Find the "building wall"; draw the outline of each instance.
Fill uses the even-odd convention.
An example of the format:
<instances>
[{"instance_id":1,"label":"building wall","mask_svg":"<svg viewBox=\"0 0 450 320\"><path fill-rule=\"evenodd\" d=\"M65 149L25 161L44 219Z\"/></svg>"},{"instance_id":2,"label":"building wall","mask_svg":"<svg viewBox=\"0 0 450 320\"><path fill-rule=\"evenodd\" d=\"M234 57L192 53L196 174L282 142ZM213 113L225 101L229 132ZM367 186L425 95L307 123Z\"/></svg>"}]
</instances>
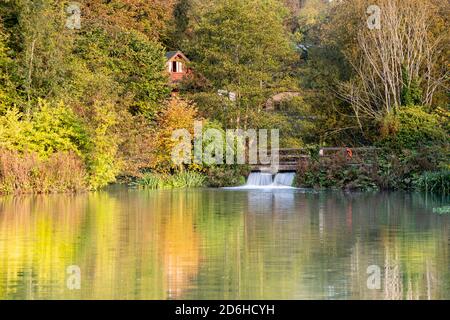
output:
<instances>
[{"instance_id":1,"label":"building wall","mask_svg":"<svg viewBox=\"0 0 450 320\"><path fill-rule=\"evenodd\" d=\"M171 82L177 82L182 80L187 73L187 69L186 64L174 58L168 61L166 66L169 73L169 77ZM173 72L172 69L172 65L173 61L177 61L181 62L182 66L182 71L180 72Z\"/></svg>"},{"instance_id":2,"label":"building wall","mask_svg":"<svg viewBox=\"0 0 450 320\"><path fill-rule=\"evenodd\" d=\"M184 71L182 72L176 72L178 73L171 72L170 75L170 81L173 82L181 81L184 77L186 74L186 72Z\"/></svg>"}]
</instances>

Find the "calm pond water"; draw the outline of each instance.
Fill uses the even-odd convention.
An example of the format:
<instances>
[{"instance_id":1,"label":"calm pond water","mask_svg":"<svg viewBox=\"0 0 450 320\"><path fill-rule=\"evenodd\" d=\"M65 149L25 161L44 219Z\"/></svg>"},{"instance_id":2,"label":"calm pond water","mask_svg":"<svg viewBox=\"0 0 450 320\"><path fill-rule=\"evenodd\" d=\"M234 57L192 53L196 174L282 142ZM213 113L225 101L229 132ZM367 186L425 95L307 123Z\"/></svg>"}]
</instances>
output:
<instances>
[{"instance_id":1,"label":"calm pond water","mask_svg":"<svg viewBox=\"0 0 450 320\"><path fill-rule=\"evenodd\" d=\"M118 189L101 192L77 195L6 197L0 198L0 299L280 299L450 299L449 239L450 215L433 213L433 208L449 205L449 200L418 194L386 193L370 194L316 193L291 190L266 191L202 190L152 191ZM380 266L381 276L380 289L368 289L367 284L367 267ZM72 279L67 267L77 265L81 272L81 289L70 290L66 283Z\"/></svg>"}]
</instances>

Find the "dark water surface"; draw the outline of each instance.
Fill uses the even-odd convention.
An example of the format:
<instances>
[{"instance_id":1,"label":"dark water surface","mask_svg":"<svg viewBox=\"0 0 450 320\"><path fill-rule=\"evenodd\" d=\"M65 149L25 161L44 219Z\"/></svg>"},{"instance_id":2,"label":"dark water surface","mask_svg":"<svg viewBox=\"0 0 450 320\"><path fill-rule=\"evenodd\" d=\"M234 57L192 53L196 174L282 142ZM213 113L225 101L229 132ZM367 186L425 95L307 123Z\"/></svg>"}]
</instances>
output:
<instances>
[{"instance_id":1,"label":"dark water surface","mask_svg":"<svg viewBox=\"0 0 450 320\"><path fill-rule=\"evenodd\" d=\"M145 191L120 189L77 195L0 197L0 299L312 299L450 299L449 239L450 215L434 213L432 209L448 205L449 199L416 194L390 193L357 194L301 192L296 190L252 191L211 190ZM373 288L373 270L380 270L380 289ZM81 274L70 274L79 267ZM81 288L73 289L79 279Z\"/></svg>"}]
</instances>

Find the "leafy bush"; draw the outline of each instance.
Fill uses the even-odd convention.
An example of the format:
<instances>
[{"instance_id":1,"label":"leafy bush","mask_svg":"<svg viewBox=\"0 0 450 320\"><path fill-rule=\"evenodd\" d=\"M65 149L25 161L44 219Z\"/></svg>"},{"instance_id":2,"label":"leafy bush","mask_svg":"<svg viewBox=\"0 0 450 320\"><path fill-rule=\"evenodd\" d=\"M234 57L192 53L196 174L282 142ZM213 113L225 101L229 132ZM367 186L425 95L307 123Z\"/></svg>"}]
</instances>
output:
<instances>
[{"instance_id":1,"label":"leafy bush","mask_svg":"<svg viewBox=\"0 0 450 320\"><path fill-rule=\"evenodd\" d=\"M382 134L383 138L378 142L378 146L393 150L406 149L415 149L427 146L443 145L448 144L448 132L441 126L445 122L436 114L427 113L422 106L412 106L410 107L402 107L397 110L397 114L390 114L386 116L385 121L382 127Z\"/></svg>"},{"instance_id":2,"label":"leafy bush","mask_svg":"<svg viewBox=\"0 0 450 320\"><path fill-rule=\"evenodd\" d=\"M168 104L157 118L156 129L159 130L155 133L154 146L154 156L152 160L151 168L156 171L166 173L172 169L176 169L181 170L181 166L175 165L172 160L172 150L178 142L173 139L172 134L178 129L186 129L192 136L194 132L194 123L198 118L196 106L177 98L173 98Z\"/></svg>"},{"instance_id":3,"label":"leafy bush","mask_svg":"<svg viewBox=\"0 0 450 320\"><path fill-rule=\"evenodd\" d=\"M351 162L341 152L331 157L317 159L313 157L300 163L296 174L296 184L300 187L323 188L332 188L354 190L410 190L414 189L444 193L448 191L448 167L443 166L448 158L446 150L439 147L423 148L416 150L399 150L395 153L391 150L379 149L373 158L364 160L354 156Z\"/></svg>"},{"instance_id":4,"label":"leafy bush","mask_svg":"<svg viewBox=\"0 0 450 320\"><path fill-rule=\"evenodd\" d=\"M13 106L18 99L17 91L13 82L13 78L16 67L8 53L9 49L6 45L7 37L2 30L1 25L0 26L0 83L2 84L0 87L0 115L4 113L7 108Z\"/></svg>"},{"instance_id":5,"label":"leafy bush","mask_svg":"<svg viewBox=\"0 0 450 320\"><path fill-rule=\"evenodd\" d=\"M402 66L402 71L403 85L401 95L401 101L402 105L407 106L412 106L419 103L423 101L422 92L419 83L417 79L413 79L412 78L410 82L410 77L405 67L406 66Z\"/></svg>"},{"instance_id":6,"label":"leafy bush","mask_svg":"<svg viewBox=\"0 0 450 320\"><path fill-rule=\"evenodd\" d=\"M135 182L131 183L132 186L149 189L163 189L165 184L164 183L163 175L154 173L146 173L139 179Z\"/></svg>"},{"instance_id":7,"label":"leafy bush","mask_svg":"<svg viewBox=\"0 0 450 320\"><path fill-rule=\"evenodd\" d=\"M440 147L425 147L414 150L403 149L394 151L390 150L381 150L375 162L377 175L374 178L381 189L396 189L407 190L414 189L413 181L423 172L432 171L438 171L447 158L447 151Z\"/></svg>"},{"instance_id":8,"label":"leafy bush","mask_svg":"<svg viewBox=\"0 0 450 320\"><path fill-rule=\"evenodd\" d=\"M84 175L86 170L88 174L88 184L90 188L96 189L114 181L119 171L121 163L116 157L118 142L111 130L116 120L116 115L111 105L95 104L93 120L90 127L69 108L63 104L51 105L45 101L40 101L37 110L29 117L15 109L8 109L4 116L0 117L0 148L12 151L20 158L16 160L37 157L33 161L40 164L51 163L58 155L67 153L75 155L82 161L82 172L73 172L74 175L80 174ZM36 186L36 192L44 192L41 187ZM5 177L11 174L4 171ZM29 188L23 188L27 193Z\"/></svg>"},{"instance_id":9,"label":"leafy bush","mask_svg":"<svg viewBox=\"0 0 450 320\"><path fill-rule=\"evenodd\" d=\"M200 187L204 186L205 182L206 179L204 175L200 173L192 171L185 171L170 176L168 180L168 185L172 187L173 188L193 188Z\"/></svg>"},{"instance_id":10,"label":"leafy bush","mask_svg":"<svg viewBox=\"0 0 450 320\"><path fill-rule=\"evenodd\" d=\"M46 101L39 101L38 108L29 118L15 108L7 110L4 116L0 117L0 147L21 152L36 152L40 157L45 158L58 151L70 151L80 155L86 151L88 142L88 133L83 123L72 111L72 110L61 103L54 106L49 105Z\"/></svg>"},{"instance_id":11,"label":"leafy bush","mask_svg":"<svg viewBox=\"0 0 450 320\"><path fill-rule=\"evenodd\" d=\"M117 115L114 111L113 106L109 104L96 104L94 107L94 117L93 122L94 128L91 133L88 151L86 155L86 162L89 173L89 183L92 189L96 189L100 188L115 180L120 171L121 161L116 158L118 147L118 142L116 137L111 131L117 120Z\"/></svg>"},{"instance_id":12,"label":"leafy bush","mask_svg":"<svg viewBox=\"0 0 450 320\"><path fill-rule=\"evenodd\" d=\"M246 181L246 177L250 170L248 166L240 165L242 166L213 166L207 169L207 182L208 186L213 187L228 187L244 185Z\"/></svg>"},{"instance_id":13,"label":"leafy bush","mask_svg":"<svg viewBox=\"0 0 450 320\"><path fill-rule=\"evenodd\" d=\"M338 152L335 156L324 158L318 160L304 161L300 162L297 171L295 183L296 187L303 187L320 189L331 188L350 190L377 190L378 188L373 178L373 167L368 165L358 165L350 163L346 156Z\"/></svg>"}]
</instances>

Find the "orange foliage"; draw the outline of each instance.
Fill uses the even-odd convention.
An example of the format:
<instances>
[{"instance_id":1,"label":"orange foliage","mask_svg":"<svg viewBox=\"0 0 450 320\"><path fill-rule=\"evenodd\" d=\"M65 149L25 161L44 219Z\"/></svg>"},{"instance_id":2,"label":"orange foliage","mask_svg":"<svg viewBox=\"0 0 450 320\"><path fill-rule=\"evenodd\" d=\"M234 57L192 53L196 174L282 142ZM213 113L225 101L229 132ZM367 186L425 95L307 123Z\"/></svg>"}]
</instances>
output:
<instances>
[{"instance_id":1,"label":"orange foliage","mask_svg":"<svg viewBox=\"0 0 450 320\"><path fill-rule=\"evenodd\" d=\"M72 152L60 152L52 154L48 159L40 159L36 153L26 153L22 155L15 151L0 149L0 194L5 193L43 193L66 192L73 192L87 189L86 180L86 171L82 160Z\"/></svg>"},{"instance_id":2,"label":"orange foliage","mask_svg":"<svg viewBox=\"0 0 450 320\"><path fill-rule=\"evenodd\" d=\"M167 32L169 23L173 15L173 11L176 0L111 0L106 3L102 0L94 0L88 2L83 9L83 16L86 16L86 24L95 24L101 21L103 27L119 27L127 29L133 29L141 32L153 39L159 39Z\"/></svg>"},{"instance_id":3,"label":"orange foliage","mask_svg":"<svg viewBox=\"0 0 450 320\"><path fill-rule=\"evenodd\" d=\"M193 104L175 97L169 101L168 105L157 118L157 125L154 144L154 149L155 151L152 166L155 169L172 168L173 164L171 158L171 153L177 141L172 138L174 131L178 129L187 129L192 136L194 132L194 121L199 120L197 108Z\"/></svg>"},{"instance_id":4,"label":"orange foliage","mask_svg":"<svg viewBox=\"0 0 450 320\"><path fill-rule=\"evenodd\" d=\"M145 116L139 115L134 116L127 112L122 112L120 115L121 121L118 130L121 137L119 152L119 158L124 160L121 170L121 174L125 176L141 176L142 170L150 167L154 156L153 143L154 139L154 135Z\"/></svg>"}]
</instances>

